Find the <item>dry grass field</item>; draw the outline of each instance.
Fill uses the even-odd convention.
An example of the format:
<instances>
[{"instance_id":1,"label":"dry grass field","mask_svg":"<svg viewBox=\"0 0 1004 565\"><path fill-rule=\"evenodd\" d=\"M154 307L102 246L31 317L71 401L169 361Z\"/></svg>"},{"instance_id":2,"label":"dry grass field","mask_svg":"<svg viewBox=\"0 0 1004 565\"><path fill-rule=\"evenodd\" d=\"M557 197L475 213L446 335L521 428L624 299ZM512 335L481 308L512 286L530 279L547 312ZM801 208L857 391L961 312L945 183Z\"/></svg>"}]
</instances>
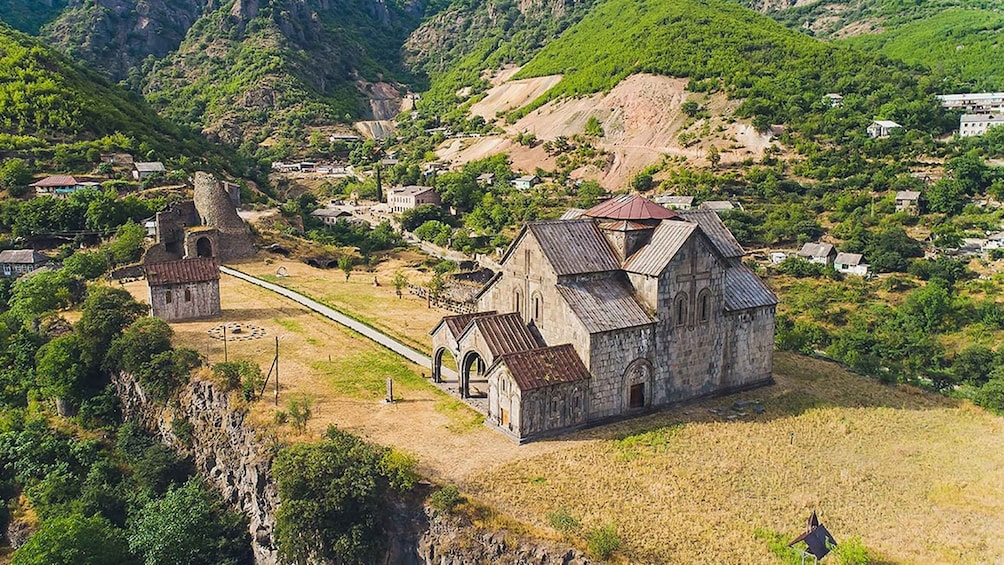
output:
<instances>
[{"instance_id":1,"label":"dry grass field","mask_svg":"<svg viewBox=\"0 0 1004 565\"><path fill-rule=\"evenodd\" d=\"M231 357L251 357L268 368L275 335L282 335L280 409L293 397L307 394L315 400L308 433L297 439L286 426L282 431L292 440L313 439L330 423L416 456L420 471L440 483L455 483L469 496L541 534L558 536L546 515L561 509L582 524L570 540L578 544L587 529L614 524L623 542L619 560L634 563L777 563L756 530L796 535L809 512L815 508L838 541L857 537L885 563L1004 563L1004 420L964 403L910 389L885 386L847 372L831 363L779 352L776 357L776 385L725 398L705 400L625 422L588 429L553 440L518 446L480 425L478 415L420 378L427 370L403 361L379 346L261 288L224 276L221 283L225 319L264 326L270 334L263 340L230 344ZM389 283L373 288L371 274L355 273L347 284L339 271L321 271L285 261L291 275L282 283L349 311L377 328L408 322L394 333L427 343L426 331L444 314L415 299L397 300ZM221 344L205 334L217 321L173 324L180 341L208 353L214 363L222 358ZM380 403L385 377L392 376L401 401L390 406ZM258 422L272 421L271 391L252 408ZM238 265L244 271L274 274L278 262ZM749 406L731 411L734 402L760 400L765 411L758 415ZM376 272L382 282L404 264L388 263ZM138 298L146 295L144 282L126 285Z\"/></svg>"}]
</instances>

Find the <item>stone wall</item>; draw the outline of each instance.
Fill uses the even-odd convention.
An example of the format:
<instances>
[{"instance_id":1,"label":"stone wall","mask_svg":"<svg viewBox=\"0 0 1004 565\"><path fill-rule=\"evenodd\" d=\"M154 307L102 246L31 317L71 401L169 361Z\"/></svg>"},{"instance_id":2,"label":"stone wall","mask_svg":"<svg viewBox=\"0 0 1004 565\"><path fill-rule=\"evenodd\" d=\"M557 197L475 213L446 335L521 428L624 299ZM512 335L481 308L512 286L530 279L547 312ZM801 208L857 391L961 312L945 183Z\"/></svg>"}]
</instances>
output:
<instances>
[{"instance_id":1,"label":"stone wall","mask_svg":"<svg viewBox=\"0 0 1004 565\"><path fill-rule=\"evenodd\" d=\"M591 355L589 366L593 379L590 389L589 406L589 416L591 420L628 412L627 392L629 385L625 381L625 373L630 365L637 360L652 361L656 352L655 347L654 324L591 335ZM662 402L665 397L664 388L652 383L652 375L648 374L645 385L646 406ZM660 390L658 395L653 395L653 389Z\"/></svg>"},{"instance_id":2,"label":"stone wall","mask_svg":"<svg viewBox=\"0 0 1004 565\"><path fill-rule=\"evenodd\" d=\"M221 263L238 259L249 257L255 253L249 227L239 216L227 192L212 174L204 172L196 172L194 176L194 203L202 224L218 229L218 248L215 255Z\"/></svg>"},{"instance_id":3,"label":"stone wall","mask_svg":"<svg viewBox=\"0 0 1004 565\"><path fill-rule=\"evenodd\" d=\"M151 286L149 295L153 315L168 321L174 321L200 319L216 317L221 315L221 308L219 284L218 279L204 282Z\"/></svg>"},{"instance_id":4,"label":"stone wall","mask_svg":"<svg viewBox=\"0 0 1004 565\"><path fill-rule=\"evenodd\" d=\"M725 353L725 369L722 382L723 387L738 388L772 380L772 376L775 326L775 310L773 306L728 313L726 319L730 329L730 334Z\"/></svg>"}]
</instances>

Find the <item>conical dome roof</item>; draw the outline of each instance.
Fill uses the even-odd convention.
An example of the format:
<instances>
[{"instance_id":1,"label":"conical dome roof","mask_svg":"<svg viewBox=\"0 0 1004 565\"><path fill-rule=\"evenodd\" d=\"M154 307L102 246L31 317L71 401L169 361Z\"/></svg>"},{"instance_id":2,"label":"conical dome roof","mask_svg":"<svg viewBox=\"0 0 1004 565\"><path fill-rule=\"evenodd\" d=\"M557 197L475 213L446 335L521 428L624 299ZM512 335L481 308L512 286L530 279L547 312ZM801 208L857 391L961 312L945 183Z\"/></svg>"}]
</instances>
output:
<instances>
[{"instance_id":1,"label":"conical dome roof","mask_svg":"<svg viewBox=\"0 0 1004 565\"><path fill-rule=\"evenodd\" d=\"M601 203L586 211L582 214L589 217L616 220L659 220L680 218L677 213L642 197L637 195L621 195Z\"/></svg>"}]
</instances>

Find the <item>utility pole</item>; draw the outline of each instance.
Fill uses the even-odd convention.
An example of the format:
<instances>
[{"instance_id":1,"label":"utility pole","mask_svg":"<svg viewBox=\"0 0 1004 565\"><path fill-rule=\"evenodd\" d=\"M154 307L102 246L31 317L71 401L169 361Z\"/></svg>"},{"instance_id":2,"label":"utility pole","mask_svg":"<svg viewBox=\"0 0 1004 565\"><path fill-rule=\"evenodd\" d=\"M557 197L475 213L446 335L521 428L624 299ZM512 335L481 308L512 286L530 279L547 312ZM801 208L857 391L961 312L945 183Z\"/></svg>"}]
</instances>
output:
<instances>
[{"instance_id":1,"label":"utility pole","mask_svg":"<svg viewBox=\"0 0 1004 565\"><path fill-rule=\"evenodd\" d=\"M225 363L228 362L227 341L227 325L225 322L223 325L223 339L224 361Z\"/></svg>"},{"instance_id":2,"label":"utility pole","mask_svg":"<svg viewBox=\"0 0 1004 565\"><path fill-rule=\"evenodd\" d=\"M275 395L274 402L275 406L278 406L279 392L279 339L277 335L275 338L275 362L274 360L275 368Z\"/></svg>"}]
</instances>

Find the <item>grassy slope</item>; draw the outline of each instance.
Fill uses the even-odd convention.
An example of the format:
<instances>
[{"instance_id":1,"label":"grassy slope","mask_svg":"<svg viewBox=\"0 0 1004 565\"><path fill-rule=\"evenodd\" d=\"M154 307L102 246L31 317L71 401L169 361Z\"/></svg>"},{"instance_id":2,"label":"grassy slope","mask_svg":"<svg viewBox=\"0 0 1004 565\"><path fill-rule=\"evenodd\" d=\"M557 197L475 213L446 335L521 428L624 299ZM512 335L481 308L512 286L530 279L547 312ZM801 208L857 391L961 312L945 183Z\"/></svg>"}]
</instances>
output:
<instances>
[{"instance_id":1,"label":"grassy slope","mask_svg":"<svg viewBox=\"0 0 1004 565\"><path fill-rule=\"evenodd\" d=\"M183 131L155 114L141 98L109 83L94 73L78 66L33 38L0 25L0 131L6 134L36 138L34 144L92 140L120 132L138 143L144 142L163 155L180 155L204 156L210 151L204 141Z\"/></svg>"},{"instance_id":2,"label":"grassy slope","mask_svg":"<svg viewBox=\"0 0 1004 565\"><path fill-rule=\"evenodd\" d=\"M921 64L943 75L955 78L979 90L1004 90L1004 51L999 38L1004 29L1004 13L996 11L960 9L956 8L937 13L923 19L888 28L884 33L858 36L844 42L862 49L873 51L911 63Z\"/></svg>"},{"instance_id":3,"label":"grassy slope","mask_svg":"<svg viewBox=\"0 0 1004 565\"><path fill-rule=\"evenodd\" d=\"M905 563L995 562L1004 559L1004 543L994 526L1004 514L1004 487L998 471L1004 467L1004 420L962 403L905 388L886 387L843 370L831 363L779 352L776 357L775 386L586 432L580 445L513 464L486 468L468 486L480 499L537 527L548 528L547 513L563 508L582 522L584 531L608 523L616 524L624 541L624 555L632 562L716 563L777 563L754 531L765 528L794 538L814 508L839 541L857 537L882 558ZM711 413L710 408L728 408L737 398L762 399L767 412L731 420Z\"/></svg>"}]
</instances>

